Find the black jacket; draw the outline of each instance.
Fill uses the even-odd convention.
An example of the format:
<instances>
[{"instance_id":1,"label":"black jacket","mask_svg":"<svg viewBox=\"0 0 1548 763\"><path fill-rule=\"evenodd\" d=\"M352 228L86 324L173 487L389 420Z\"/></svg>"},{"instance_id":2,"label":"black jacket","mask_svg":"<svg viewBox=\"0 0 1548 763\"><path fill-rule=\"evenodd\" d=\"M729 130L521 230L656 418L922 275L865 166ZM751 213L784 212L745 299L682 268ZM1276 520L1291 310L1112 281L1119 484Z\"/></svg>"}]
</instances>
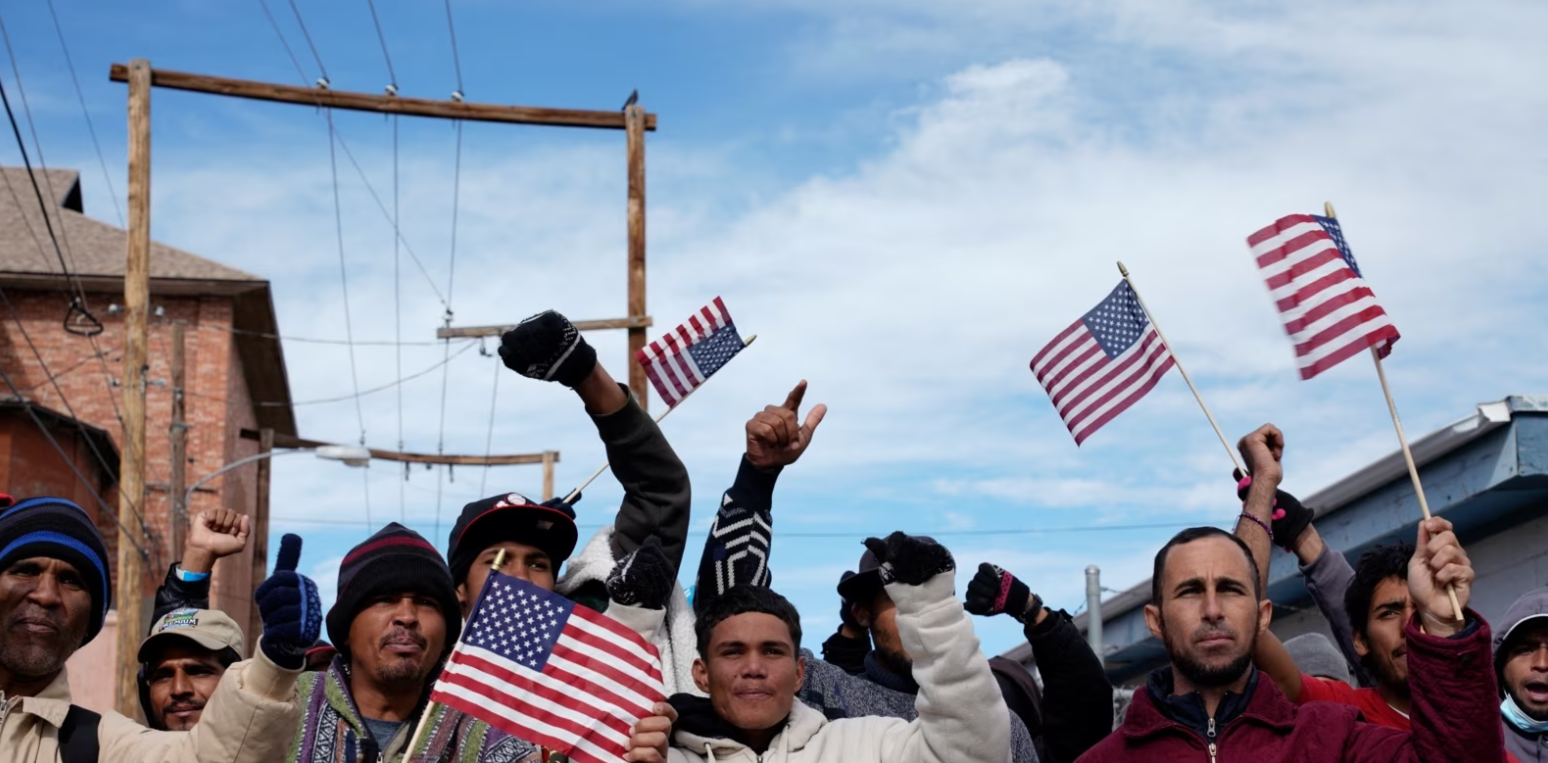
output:
<instances>
[{"instance_id":1,"label":"black jacket","mask_svg":"<svg viewBox=\"0 0 1548 763\"><path fill-rule=\"evenodd\" d=\"M1043 681L1041 736L1050 763L1071 763L1111 733L1113 724L1113 689L1100 662L1066 612L1052 609L1042 623L1025 625L1024 631Z\"/></svg>"},{"instance_id":2,"label":"black jacket","mask_svg":"<svg viewBox=\"0 0 1548 763\"><path fill-rule=\"evenodd\" d=\"M619 411L603 416L592 417L605 448L612 473L624 489L625 495L616 517L612 543L614 558L619 559L639 548L648 537L655 534L675 568L680 568L686 545L691 505L691 485L686 468L649 414L630 396L628 403Z\"/></svg>"}]
</instances>

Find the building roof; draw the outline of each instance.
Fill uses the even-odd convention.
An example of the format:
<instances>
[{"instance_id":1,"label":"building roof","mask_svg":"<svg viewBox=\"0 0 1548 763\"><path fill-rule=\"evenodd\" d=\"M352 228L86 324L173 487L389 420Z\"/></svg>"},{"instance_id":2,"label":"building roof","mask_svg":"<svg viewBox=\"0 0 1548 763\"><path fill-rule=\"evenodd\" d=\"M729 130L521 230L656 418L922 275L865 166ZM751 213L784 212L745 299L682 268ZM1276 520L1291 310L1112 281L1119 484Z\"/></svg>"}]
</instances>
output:
<instances>
[{"instance_id":1,"label":"building roof","mask_svg":"<svg viewBox=\"0 0 1548 763\"><path fill-rule=\"evenodd\" d=\"M70 271L87 292L122 293L128 237L127 230L85 216L78 171L65 169L35 170L40 191L49 207L47 225L26 168L0 166L0 287L52 291L69 289L47 230L51 225ZM233 301L233 330L249 392L253 400L290 402L291 398L269 282L263 278L152 240L150 256L150 290L152 294L230 297ZM254 406L258 424L286 434L296 434L295 414L289 405Z\"/></svg>"},{"instance_id":2,"label":"building roof","mask_svg":"<svg viewBox=\"0 0 1548 763\"><path fill-rule=\"evenodd\" d=\"M1482 405L1452 424L1410 442L1410 450L1421 473L1434 515L1449 518L1464 543L1484 531L1513 521L1548 494L1548 395L1518 395ZM1306 497L1301 502L1314 510L1319 532L1328 545L1350 556L1380 543L1410 538L1420 513L1400 449ZM1110 678L1122 679L1154 659L1164 658L1164 650L1143 625L1143 606L1151 601L1149 578L1102 602L1103 637ZM1308 599L1294 556L1276 553L1270 565L1267 595L1277 606L1301 604ZM1003 655L1025 663L1030 659L1030 646L1023 642ZM1084 633L1090 613L1075 616L1075 625Z\"/></svg>"},{"instance_id":3,"label":"building roof","mask_svg":"<svg viewBox=\"0 0 1548 763\"><path fill-rule=\"evenodd\" d=\"M123 229L89 218L84 214L78 171L56 169L38 172L38 182L45 199L58 199L58 206L51 205L49 217L71 271L81 276L123 278L128 234ZM0 272L60 275L60 269L26 168L0 167ZM196 281L266 282L257 276L152 240L150 262L151 278Z\"/></svg>"}]
</instances>

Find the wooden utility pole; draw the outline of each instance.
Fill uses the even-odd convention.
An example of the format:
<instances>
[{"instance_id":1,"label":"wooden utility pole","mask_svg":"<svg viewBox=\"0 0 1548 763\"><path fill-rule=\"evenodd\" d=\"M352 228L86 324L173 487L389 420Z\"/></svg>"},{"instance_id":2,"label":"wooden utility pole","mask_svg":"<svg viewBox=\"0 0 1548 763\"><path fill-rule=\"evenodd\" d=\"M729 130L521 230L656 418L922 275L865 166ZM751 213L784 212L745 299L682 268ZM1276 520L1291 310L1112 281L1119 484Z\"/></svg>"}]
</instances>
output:
<instances>
[{"instance_id":1,"label":"wooden utility pole","mask_svg":"<svg viewBox=\"0 0 1548 763\"><path fill-rule=\"evenodd\" d=\"M271 470L271 457L257 460L256 495L254 513L251 519L250 535L252 551L251 564L251 584L254 589L266 578L266 563L269 516ZM256 601L251 604L247 640L250 649L256 646L262 627ZM262 428L259 434L259 454L268 453L274 448L275 431L271 428Z\"/></svg>"},{"instance_id":2,"label":"wooden utility pole","mask_svg":"<svg viewBox=\"0 0 1548 763\"><path fill-rule=\"evenodd\" d=\"M188 525L188 507L184 500L185 484L187 426L185 418L185 324L181 321L175 321L172 326L171 382L172 389L171 418L169 429L171 457L169 494L172 502L169 523L171 527L172 549L175 559L182 553Z\"/></svg>"},{"instance_id":3,"label":"wooden utility pole","mask_svg":"<svg viewBox=\"0 0 1548 763\"><path fill-rule=\"evenodd\" d=\"M543 500L547 501L554 497L555 484L555 466L558 456L558 451L544 451L543 456Z\"/></svg>"},{"instance_id":4,"label":"wooden utility pole","mask_svg":"<svg viewBox=\"0 0 1548 763\"><path fill-rule=\"evenodd\" d=\"M137 531L142 525L137 507L145 505L146 385L148 326L150 227L150 107L151 89L149 61L135 58L128 68L128 233L124 285L123 443L121 448L117 600L118 613L115 706L118 712L130 718L140 718L136 655L145 630L143 586L144 562L138 549L150 541Z\"/></svg>"},{"instance_id":5,"label":"wooden utility pole","mask_svg":"<svg viewBox=\"0 0 1548 763\"><path fill-rule=\"evenodd\" d=\"M646 294L645 145L646 111L638 103L625 107L627 146L627 222L628 244L627 261L628 315L632 318L646 316ZM644 349L647 340L645 328L641 326L628 328L629 386L642 409L648 409L648 380L642 365L637 360L638 353Z\"/></svg>"}]
</instances>

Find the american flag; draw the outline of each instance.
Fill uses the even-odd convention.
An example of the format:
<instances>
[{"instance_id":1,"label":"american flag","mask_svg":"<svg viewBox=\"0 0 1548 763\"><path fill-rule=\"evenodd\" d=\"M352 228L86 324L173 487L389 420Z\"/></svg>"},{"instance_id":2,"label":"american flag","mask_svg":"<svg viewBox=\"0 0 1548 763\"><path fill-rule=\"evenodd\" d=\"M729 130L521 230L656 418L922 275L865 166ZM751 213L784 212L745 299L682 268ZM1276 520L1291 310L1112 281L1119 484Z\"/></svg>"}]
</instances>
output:
<instances>
[{"instance_id":1,"label":"american flag","mask_svg":"<svg viewBox=\"0 0 1548 763\"><path fill-rule=\"evenodd\" d=\"M619 622L519 579L491 571L460 640L433 689L430 699L466 713L517 737L567 756L578 763L617 763L627 751L632 728L639 719L652 714L652 705L666 697L658 650Z\"/></svg>"},{"instance_id":2,"label":"american flag","mask_svg":"<svg viewBox=\"0 0 1548 763\"><path fill-rule=\"evenodd\" d=\"M1104 300L1058 335L1031 360L1031 369L1047 392L1077 445L1149 392L1175 362L1126 281L1121 281Z\"/></svg>"},{"instance_id":3,"label":"american flag","mask_svg":"<svg viewBox=\"0 0 1548 763\"><path fill-rule=\"evenodd\" d=\"M659 340L651 342L637 353L637 358L657 391L669 407L674 407L743 349L744 344L721 298L717 298Z\"/></svg>"},{"instance_id":4,"label":"american flag","mask_svg":"<svg viewBox=\"0 0 1548 763\"><path fill-rule=\"evenodd\" d=\"M1365 282L1335 218L1298 214L1287 216L1249 236L1247 240L1295 348L1301 377L1308 380L1351 356L1373 347L1385 358L1400 335Z\"/></svg>"}]
</instances>

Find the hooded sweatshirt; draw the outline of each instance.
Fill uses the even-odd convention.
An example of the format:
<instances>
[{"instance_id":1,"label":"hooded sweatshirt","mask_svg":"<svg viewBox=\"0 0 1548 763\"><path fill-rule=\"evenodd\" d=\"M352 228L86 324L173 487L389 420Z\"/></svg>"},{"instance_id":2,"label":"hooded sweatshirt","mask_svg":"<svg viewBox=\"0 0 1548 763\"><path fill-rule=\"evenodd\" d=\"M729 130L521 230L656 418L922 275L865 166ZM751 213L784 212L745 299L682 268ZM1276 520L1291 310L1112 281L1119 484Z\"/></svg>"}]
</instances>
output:
<instances>
[{"instance_id":1,"label":"hooded sweatshirt","mask_svg":"<svg viewBox=\"0 0 1548 763\"><path fill-rule=\"evenodd\" d=\"M1507 656L1504 647L1514 629L1526 620L1534 618L1548 618L1548 588L1541 588L1529 592L1514 602L1506 611L1494 641L1494 662L1502 696L1502 702L1511 701L1504 685L1503 668ZM1524 727L1502 711L1502 717L1506 750L1520 763L1548 763L1548 732L1543 731L1541 724L1535 729L1530 726ZM1531 719L1521 718L1529 723Z\"/></svg>"},{"instance_id":2,"label":"hooded sweatshirt","mask_svg":"<svg viewBox=\"0 0 1548 763\"><path fill-rule=\"evenodd\" d=\"M794 703L784 727L761 755L712 725L678 722L668 759L673 763L736 762L747 763L1006 763L1010 754L1009 716L967 615L952 593L952 574L941 574L916 587L894 583L886 587L897 606L899 631L906 647L915 657L913 673L921 688L916 700L917 718L909 722L898 718L858 717L832 721L799 701Z\"/></svg>"}]
</instances>

